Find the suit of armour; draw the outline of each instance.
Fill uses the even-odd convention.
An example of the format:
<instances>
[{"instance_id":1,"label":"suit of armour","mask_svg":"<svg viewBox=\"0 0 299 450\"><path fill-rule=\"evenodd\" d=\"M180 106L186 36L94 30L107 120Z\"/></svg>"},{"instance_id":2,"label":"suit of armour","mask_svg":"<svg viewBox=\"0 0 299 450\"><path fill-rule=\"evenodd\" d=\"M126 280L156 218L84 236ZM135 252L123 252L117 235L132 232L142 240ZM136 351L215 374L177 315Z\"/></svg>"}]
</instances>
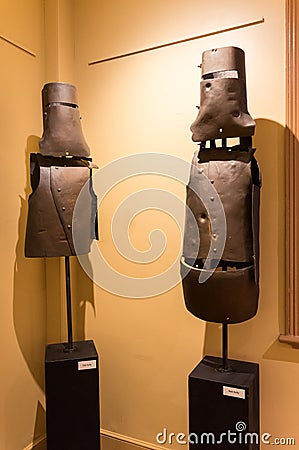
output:
<instances>
[{"instance_id":1,"label":"suit of armour","mask_svg":"<svg viewBox=\"0 0 299 450\"><path fill-rule=\"evenodd\" d=\"M238 323L249 319L257 313L259 289L259 197L261 182L260 172L252 146L252 137L256 125L247 110L245 70L245 55L241 49L233 47L225 47L204 52L202 63L201 102L198 115L191 127L193 141L199 142L199 150L194 155L187 192L186 203L196 221L199 234L199 243L194 238L193 223L188 212L186 219L181 270L186 308L198 318L217 323ZM217 242L219 235L212 231L212 224L215 230L224 211L226 226L225 246L217 261L217 266L211 269L204 267L211 247L217 255ZM209 180L220 199L223 208L214 209L212 214L197 194L204 177ZM200 273L211 270L209 276L203 283L199 282ZM231 147L228 143L228 138L239 138L239 142ZM212 195L207 201L215 200Z\"/></svg>"}]
</instances>

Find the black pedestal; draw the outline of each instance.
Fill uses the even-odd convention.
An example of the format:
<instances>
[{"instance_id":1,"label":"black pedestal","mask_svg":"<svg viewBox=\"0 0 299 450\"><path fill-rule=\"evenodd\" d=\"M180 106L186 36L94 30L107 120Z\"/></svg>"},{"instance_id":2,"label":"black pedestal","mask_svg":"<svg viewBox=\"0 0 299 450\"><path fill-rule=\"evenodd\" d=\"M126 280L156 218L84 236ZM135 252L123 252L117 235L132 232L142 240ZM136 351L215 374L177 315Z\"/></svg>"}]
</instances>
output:
<instances>
[{"instance_id":1,"label":"black pedestal","mask_svg":"<svg viewBox=\"0 0 299 450\"><path fill-rule=\"evenodd\" d=\"M259 364L233 360L228 360L228 365L233 372L222 372L216 369L221 368L222 359L207 355L189 375L189 446L191 450L207 448L238 450L259 450Z\"/></svg>"},{"instance_id":2,"label":"black pedestal","mask_svg":"<svg viewBox=\"0 0 299 450\"><path fill-rule=\"evenodd\" d=\"M73 343L77 351L65 352L66 344L51 344L47 346L45 362L46 389L47 446L47 450L100 450L99 392L99 382L98 355L92 340Z\"/></svg>"}]
</instances>

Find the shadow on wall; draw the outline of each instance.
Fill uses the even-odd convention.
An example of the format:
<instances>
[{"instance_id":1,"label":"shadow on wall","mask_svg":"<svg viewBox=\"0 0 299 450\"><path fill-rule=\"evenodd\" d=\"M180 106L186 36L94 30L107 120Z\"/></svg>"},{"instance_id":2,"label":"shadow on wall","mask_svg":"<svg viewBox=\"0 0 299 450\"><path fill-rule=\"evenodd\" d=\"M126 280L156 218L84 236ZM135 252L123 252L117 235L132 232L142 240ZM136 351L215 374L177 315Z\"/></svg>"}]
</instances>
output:
<instances>
[{"instance_id":1,"label":"shadow on wall","mask_svg":"<svg viewBox=\"0 0 299 450\"><path fill-rule=\"evenodd\" d=\"M45 259L46 281L47 321L46 325L47 329L47 343L67 342L66 292L65 279L65 269L64 258L49 258ZM86 304L90 303L96 315L94 300L94 289L92 280L86 274L79 263L76 257L70 257L71 288L72 310L73 334L73 340L78 341L86 339L85 326Z\"/></svg>"},{"instance_id":2,"label":"shadow on wall","mask_svg":"<svg viewBox=\"0 0 299 450\"><path fill-rule=\"evenodd\" d=\"M278 335L284 332L285 326L285 188L284 149L285 129L280 123L261 118L256 120L256 132L254 138L254 146L257 150L256 155L262 174L260 229L260 287L259 310L255 318L243 323L229 326L229 357L239 359L245 358L261 360L262 358L286 361L299 362L299 352L286 344L278 342ZM204 354L221 355L221 325L207 322L204 349ZM277 334L277 339L269 346L268 336Z\"/></svg>"},{"instance_id":3,"label":"shadow on wall","mask_svg":"<svg viewBox=\"0 0 299 450\"><path fill-rule=\"evenodd\" d=\"M30 173L30 153L39 152L39 136L28 136L25 153L26 181L24 197L20 196L21 205L18 226L18 240L15 251L13 315L14 327L18 343L23 356L29 370L41 390L45 391L44 380L44 364L45 344L52 342L60 342L66 340L66 320L64 304L65 300L65 285L64 272L62 268L63 258L25 258L24 253L27 217L28 206L27 201L31 192ZM71 280L73 308L74 340L81 340L85 339L85 318L86 302L90 302L95 312L93 283L84 272L76 258L71 257ZM45 433L45 410L39 401L35 418L34 439L38 438Z\"/></svg>"},{"instance_id":4,"label":"shadow on wall","mask_svg":"<svg viewBox=\"0 0 299 450\"><path fill-rule=\"evenodd\" d=\"M39 438L44 438L44 437L46 433L46 416L45 411L41 403L38 400L37 404L34 430L33 443L41 439ZM43 439L40 445L34 447L34 450L46 450L45 440Z\"/></svg>"},{"instance_id":5,"label":"shadow on wall","mask_svg":"<svg viewBox=\"0 0 299 450\"><path fill-rule=\"evenodd\" d=\"M25 153L27 171L27 175L25 191L25 198L20 197L21 205L18 229L18 240L15 252L16 256L14 268L14 298L13 307L14 327L19 345L30 372L42 390L44 387L44 374L43 370L44 348L46 340L46 309L45 298L46 300L44 265L44 260L41 259L25 258L24 253L24 248L27 214L27 199L31 190L30 185L29 153L38 151L38 142L39 138L36 136L30 136L27 141L27 145Z\"/></svg>"},{"instance_id":6,"label":"shadow on wall","mask_svg":"<svg viewBox=\"0 0 299 450\"><path fill-rule=\"evenodd\" d=\"M94 298L94 287L93 282L85 272L76 258L72 258L72 272L74 280L72 285L73 289L74 307L74 335L75 339L79 341L86 339L85 327L85 323L86 309L88 303L91 305L95 316L96 314L96 310ZM89 273L92 274L92 269L90 266Z\"/></svg>"},{"instance_id":7,"label":"shadow on wall","mask_svg":"<svg viewBox=\"0 0 299 450\"><path fill-rule=\"evenodd\" d=\"M14 327L18 343L26 363L35 381L42 390L44 390L44 351L46 339L46 301L45 278L45 265L43 259L35 259L25 258L24 253L24 249L27 213L27 199L31 190L30 185L29 153L38 151L38 144L39 138L36 136L30 136L27 141L27 146L25 152L25 163L27 176L24 197L20 197L21 204L18 228L18 240L15 251L13 315ZM45 434L45 411L40 402L38 402L36 416L32 418L34 425L34 439L39 438Z\"/></svg>"}]
</instances>

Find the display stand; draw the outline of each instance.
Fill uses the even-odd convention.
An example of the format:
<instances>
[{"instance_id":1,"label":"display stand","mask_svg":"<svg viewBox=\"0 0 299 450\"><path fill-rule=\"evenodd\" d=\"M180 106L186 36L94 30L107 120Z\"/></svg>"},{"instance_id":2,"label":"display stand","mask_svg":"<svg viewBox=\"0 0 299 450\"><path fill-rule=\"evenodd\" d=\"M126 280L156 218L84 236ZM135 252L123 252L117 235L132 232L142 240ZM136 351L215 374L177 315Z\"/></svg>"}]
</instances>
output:
<instances>
[{"instance_id":1,"label":"display stand","mask_svg":"<svg viewBox=\"0 0 299 450\"><path fill-rule=\"evenodd\" d=\"M193 449L213 448L218 449L257 450L260 448L259 443L259 364L228 359L228 324L222 324L222 358L206 356L202 360L189 375L189 447Z\"/></svg>"},{"instance_id":2,"label":"display stand","mask_svg":"<svg viewBox=\"0 0 299 450\"><path fill-rule=\"evenodd\" d=\"M68 343L51 344L47 346L45 360L46 394L47 446L47 450L100 450L100 445L99 385L98 355L92 340L73 342L72 312L70 278L70 264L69 257L65 257L65 271L68 338Z\"/></svg>"}]
</instances>

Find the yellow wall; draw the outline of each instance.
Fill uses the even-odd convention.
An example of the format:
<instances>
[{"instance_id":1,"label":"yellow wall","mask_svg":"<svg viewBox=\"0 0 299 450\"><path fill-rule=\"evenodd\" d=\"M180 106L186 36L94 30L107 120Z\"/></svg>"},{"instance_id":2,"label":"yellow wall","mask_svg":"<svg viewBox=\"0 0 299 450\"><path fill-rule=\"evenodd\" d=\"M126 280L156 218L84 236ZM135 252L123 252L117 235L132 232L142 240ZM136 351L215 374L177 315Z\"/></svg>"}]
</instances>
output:
<instances>
[{"instance_id":1,"label":"yellow wall","mask_svg":"<svg viewBox=\"0 0 299 450\"><path fill-rule=\"evenodd\" d=\"M119 0L112 2L77 0L75 6L76 83L80 93L80 105L86 133L95 161L102 166L126 155L147 152L164 152L190 161L197 146L191 142L189 127L196 115L195 105L199 102L200 59L203 50L219 46L237 45L246 51L249 109L257 124L255 143L263 177L261 225L261 285L260 308L257 317L247 323L230 327L230 356L261 363L262 430L277 436L294 436L299 441L296 413L299 397L296 387L299 371L297 351L274 342L283 328L284 262L284 244L283 139L285 115L284 51L284 2L280 0L241 2L235 0L207 2L192 0L183 2L178 0L142 2L135 0ZM88 307L86 322L86 335L95 339L101 356L102 428L104 433L155 443L155 435L164 427L176 433L187 430L187 375L205 353L220 354L220 328L213 324L206 325L188 314L184 307L181 285L157 297L142 300L122 298L105 291L99 287L95 287L95 311ZM124 181L108 194L101 207L101 249L106 259L120 272L138 277L152 275L154 269L130 263L116 254L110 234L110 220L119 203L136 190L152 186L171 191L184 200L184 187L168 179L146 176ZM265 17L265 23L150 52L88 67L89 62L257 20ZM163 228L166 220L162 213L141 213L130 229L132 242L141 250L147 250L149 228ZM165 261L171 262L177 247L177 236L171 219L164 229L169 242L162 261L156 261L155 273L163 268Z\"/></svg>"},{"instance_id":2,"label":"yellow wall","mask_svg":"<svg viewBox=\"0 0 299 450\"><path fill-rule=\"evenodd\" d=\"M30 191L28 181L28 153L37 150L37 138L41 133L40 87L47 81L73 82L77 85L84 130L95 162L102 166L127 155L146 152L165 153L190 161L197 146L191 142L189 127L196 115L195 105L199 102L200 59L203 50L219 46L237 45L246 51L249 109L257 124L255 143L263 177L261 225L261 285L260 308L257 317L246 323L230 327L230 356L261 363L262 431L281 437L295 437L299 443L296 408L299 403L299 391L296 387L299 374L299 352L276 342L279 332L283 331L284 271L284 247L283 130L285 118L284 65L284 0L256 0L241 3L235 0L207 2L195 0L150 1L120 0L105 2L94 0L15 0L10 2L1 1L0 33L37 54L35 58L0 40L1 67L2 133L1 196L3 213L1 218L3 299L1 303L1 336L2 340L0 382L0 449L20 450L44 433L43 364L44 343L66 338L64 308L58 300L62 289L63 272L59 260L24 260L23 249L26 215L26 197ZM154 448L156 434L166 427L169 432L187 432L187 376L205 353L220 354L220 328L197 320L185 310L181 286L153 298L137 299L119 297L91 284L77 264L73 262L76 338L93 338L101 356L101 426L104 434L135 442L148 442ZM164 177L145 175L126 180L112 190L103 201L100 217L101 235L100 247L105 257L118 271L134 277L149 277L162 271L177 257L180 233L173 220L160 211L143 212L135 218L130 227L130 239L139 250L147 251L149 232L155 228L162 228L167 236L168 244L162 257L152 264L132 264L117 254L110 235L110 220L119 203L136 190L153 187L174 193L184 202L185 189L182 184ZM94 66L88 66L88 62L257 20L264 17L265 23Z\"/></svg>"},{"instance_id":3,"label":"yellow wall","mask_svg":"<svg viewBox=\"0 0 299 450\"><path fill-rule=\"evenodd\" d=\"M44 80L44 55L43 4L42 0L13 0L9 2L2 0L0 4L0 35L22 46L37 56L33 56L0 39L0 54L1 64L0 77L1 121L0 125L1 133L1 193L1 298L0 315L1 319L0 382L0 449L20 450L30 443L34 436L39 437L44 431L43 362L46 322L44 261L24 259L23 250L27 208L27 196L30 191L29 182L29 153L37 150L37 138L41 132L40 90Z\"/></svg>"},{"instance_id":4,"label":"yellow wall","mask_svg":"<svg viewBox=\"0 0 299 450\"><path fill-rule=\"evenodd\" d=\"M72 28L72 2L68 0L14 0L9 2L0 1L1 12L0 18L1 94L1 134L2 138L1 169L2 188L0 193L2 213L1 217L2 279L1 321L0 420L0 448L7 450L21 450L45 437L44 369L43 371L45 343L65 339L65 318L63 314L64 309L60 297L63 290L63 272L58 257L48 260L24 258L24 245L27 211L27 199L30 192L29 163L29 153L38 151L38 140L42 132L41 89L45 82L65 80L72 82L74 55ZM27 50L20 50L13 43Z\"/></svg>"}]
</instances>

